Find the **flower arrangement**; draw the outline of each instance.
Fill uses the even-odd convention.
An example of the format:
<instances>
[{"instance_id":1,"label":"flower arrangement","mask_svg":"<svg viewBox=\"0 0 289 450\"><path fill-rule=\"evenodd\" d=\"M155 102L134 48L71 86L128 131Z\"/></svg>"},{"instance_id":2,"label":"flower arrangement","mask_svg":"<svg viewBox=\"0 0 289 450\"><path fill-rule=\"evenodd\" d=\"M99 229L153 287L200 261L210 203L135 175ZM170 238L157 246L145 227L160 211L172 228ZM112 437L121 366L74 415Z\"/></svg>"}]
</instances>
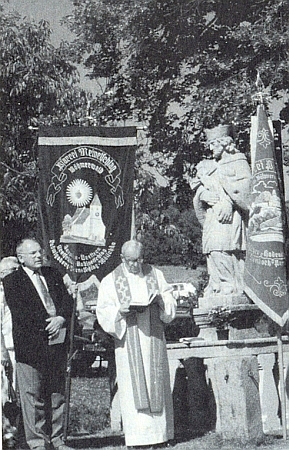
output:
<instances>
[{"instance_id":1,"label":"flower arrangement","mask_svg":"<svg viewBox=\"0 0 289 450\"><path fill-rule=\"evenodd\" d=\"M228 327L235 319L230 308L229 308L225 306L218 306L216 307L211 309L208 314L207 318L209 323L213 326L215 326L217 330L223 330L228 328Z\"/></svg>"}]
</instances>

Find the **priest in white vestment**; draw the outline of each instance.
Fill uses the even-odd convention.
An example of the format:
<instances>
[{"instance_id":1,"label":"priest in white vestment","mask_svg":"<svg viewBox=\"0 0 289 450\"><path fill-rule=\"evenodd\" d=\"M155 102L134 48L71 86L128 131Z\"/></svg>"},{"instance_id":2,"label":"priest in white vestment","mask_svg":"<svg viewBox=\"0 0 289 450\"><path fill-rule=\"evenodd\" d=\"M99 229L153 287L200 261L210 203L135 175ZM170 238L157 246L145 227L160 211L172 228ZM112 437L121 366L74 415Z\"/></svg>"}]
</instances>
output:
<instances>
[{"instance_id":1,"label":"priest in white vestment","mask_svg":"<svg viewBox=\"0 0 289 450\"><path fill-rule=\"evenodd\" d=\"M141 243L136 241L128 241L123 245L121 254L122 264L104 278L100 284L96 312L99 323L104 330L115 338L116 369L122 420L126 446L133 446L153 445L166 442L174 438L173 404L170 385L168 359L164 334L164 324L172 321L176 313L176 302L171 293L172 287L166 282L162 272L152 266L143 264L143 247Z\"/></svg>"}]
</instances>

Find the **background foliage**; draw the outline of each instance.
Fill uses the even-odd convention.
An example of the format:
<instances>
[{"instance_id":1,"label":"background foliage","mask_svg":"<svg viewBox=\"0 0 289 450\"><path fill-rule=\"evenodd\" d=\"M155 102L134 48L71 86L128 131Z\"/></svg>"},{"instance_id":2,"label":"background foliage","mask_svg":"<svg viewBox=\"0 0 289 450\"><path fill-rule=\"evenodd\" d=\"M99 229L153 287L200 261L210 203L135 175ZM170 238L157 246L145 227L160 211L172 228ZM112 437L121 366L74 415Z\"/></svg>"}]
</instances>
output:
<instances>
[{"instance_id":1,"label":"background foliage","mask_svg":"<svg viewBox=\"0 0 289 450\"><path fill-rule=\"evenodd\" d=\"M77 73L74 65L65 58L63 48L56 49L50 43L51 31L47 22L32 23L14 13L6 14L0 8L0 25L1 29L0 42L0 91L1 111L0 115L1 131L1 189L0 193L1 205L1 234L3 245L3 253L9 253L13 250L9 246L23 233L33 230L37 219L37 156L36 135L32 128L38 125L40 119L50 122L55 114L61 117L70 101L72 87L77 80Z\"/></svg>"}]
</instances>

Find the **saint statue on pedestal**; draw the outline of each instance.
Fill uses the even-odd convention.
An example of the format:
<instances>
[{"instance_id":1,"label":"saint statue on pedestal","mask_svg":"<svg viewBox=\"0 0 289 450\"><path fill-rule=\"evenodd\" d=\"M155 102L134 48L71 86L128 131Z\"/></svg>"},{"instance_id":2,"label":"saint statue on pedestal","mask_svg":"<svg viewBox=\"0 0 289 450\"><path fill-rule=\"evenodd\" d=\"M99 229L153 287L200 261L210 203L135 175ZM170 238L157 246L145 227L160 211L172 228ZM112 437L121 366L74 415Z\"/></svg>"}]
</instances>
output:
<instances>
[{"instance_id":1,"label":"saint statue on pedestal","mask_svg":"<svg viewBox=\"0 0 289 450\"><path fill-rule=\"evenodd\" d=\"M207 140L213 155L213 160L203 160L196 167L197 173L191 186L195 189L194 205L197 217L203 227L202 240L202 249L207 258L207 265L209 277L209 282L204 293L204 297L219 296L237 296L243 294L243 281L244 261L246 246L246 230L248 218L249 188L251 177L251 171L245 155L238 150L230 134L230 125L220 125L212 129L206 130Z\"/></svg>"}]
</instances>

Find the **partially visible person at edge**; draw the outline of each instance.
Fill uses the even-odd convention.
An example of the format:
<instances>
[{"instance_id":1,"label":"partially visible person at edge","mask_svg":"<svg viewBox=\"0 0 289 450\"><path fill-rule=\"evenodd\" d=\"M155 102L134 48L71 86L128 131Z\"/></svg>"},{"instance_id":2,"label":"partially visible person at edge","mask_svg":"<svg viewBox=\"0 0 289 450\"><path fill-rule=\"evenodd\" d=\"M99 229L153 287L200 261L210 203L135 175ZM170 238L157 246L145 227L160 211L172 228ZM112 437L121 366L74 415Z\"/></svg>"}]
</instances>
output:
<instances>
[{"instance_id":1,"label":"partially visible person at edge","mask_svg":"<svg viewBox=\"0 0 289 450\"><path fill-rule=\"evenodd\" d=\"M101 281L99 289L96 313L100 325L108 333L114 337L115 343L116 370L121 412L126 446L140 446L164 443L172 439L174 434L173 405L170 384L166 344L164 333L164 323L169 323L174 319L176 312L176 303L171 293L171 288L165 280L162 272L150 265L143 264L143 247L141 243L131 240L124 244L121 251L122 263Z\"/></svg>"},{"instance_id":2,"label":"partially visible person at edge","mask_svg":"<svg viewBox=\"0 0 289 450\"><path fill-rule=\"evenodd\" d=\"M8 377L11 378L14 390L16 390L15 363L15 356L12 332L12 325L11 314L4 297L3 286L2 282L3 278L19 268L19 263L16 257L10 256L2 259L0 263L0 278L1 324L1 391L2 413L2 440L3 448L13 448L16 444L16 436L17 430L14 424L10 421L8 416L5 415L4 409L4 405L11 400L9 396Z\"/></svg>"},{"instance_id":3,"label":"partially visible person at edge","mask_svg":"<svg viewBox=\"0 0 289 450\"><path fill-rule=\"evenodd\" d=\"M3 281L5 298L12 315L13 333L16 363L16 371L26 439L28 445L31 450L45 450L52 445L55 450L69 450L63 440L63 420L65 401L65 375L66 369L68 332L73 306L73 302L65 287L60 273L51 267L43 266L43 251L38 241L26 237L17 245L16 252L20 265L19 269L6 277Z\"/></svg>"}]
</instances>

